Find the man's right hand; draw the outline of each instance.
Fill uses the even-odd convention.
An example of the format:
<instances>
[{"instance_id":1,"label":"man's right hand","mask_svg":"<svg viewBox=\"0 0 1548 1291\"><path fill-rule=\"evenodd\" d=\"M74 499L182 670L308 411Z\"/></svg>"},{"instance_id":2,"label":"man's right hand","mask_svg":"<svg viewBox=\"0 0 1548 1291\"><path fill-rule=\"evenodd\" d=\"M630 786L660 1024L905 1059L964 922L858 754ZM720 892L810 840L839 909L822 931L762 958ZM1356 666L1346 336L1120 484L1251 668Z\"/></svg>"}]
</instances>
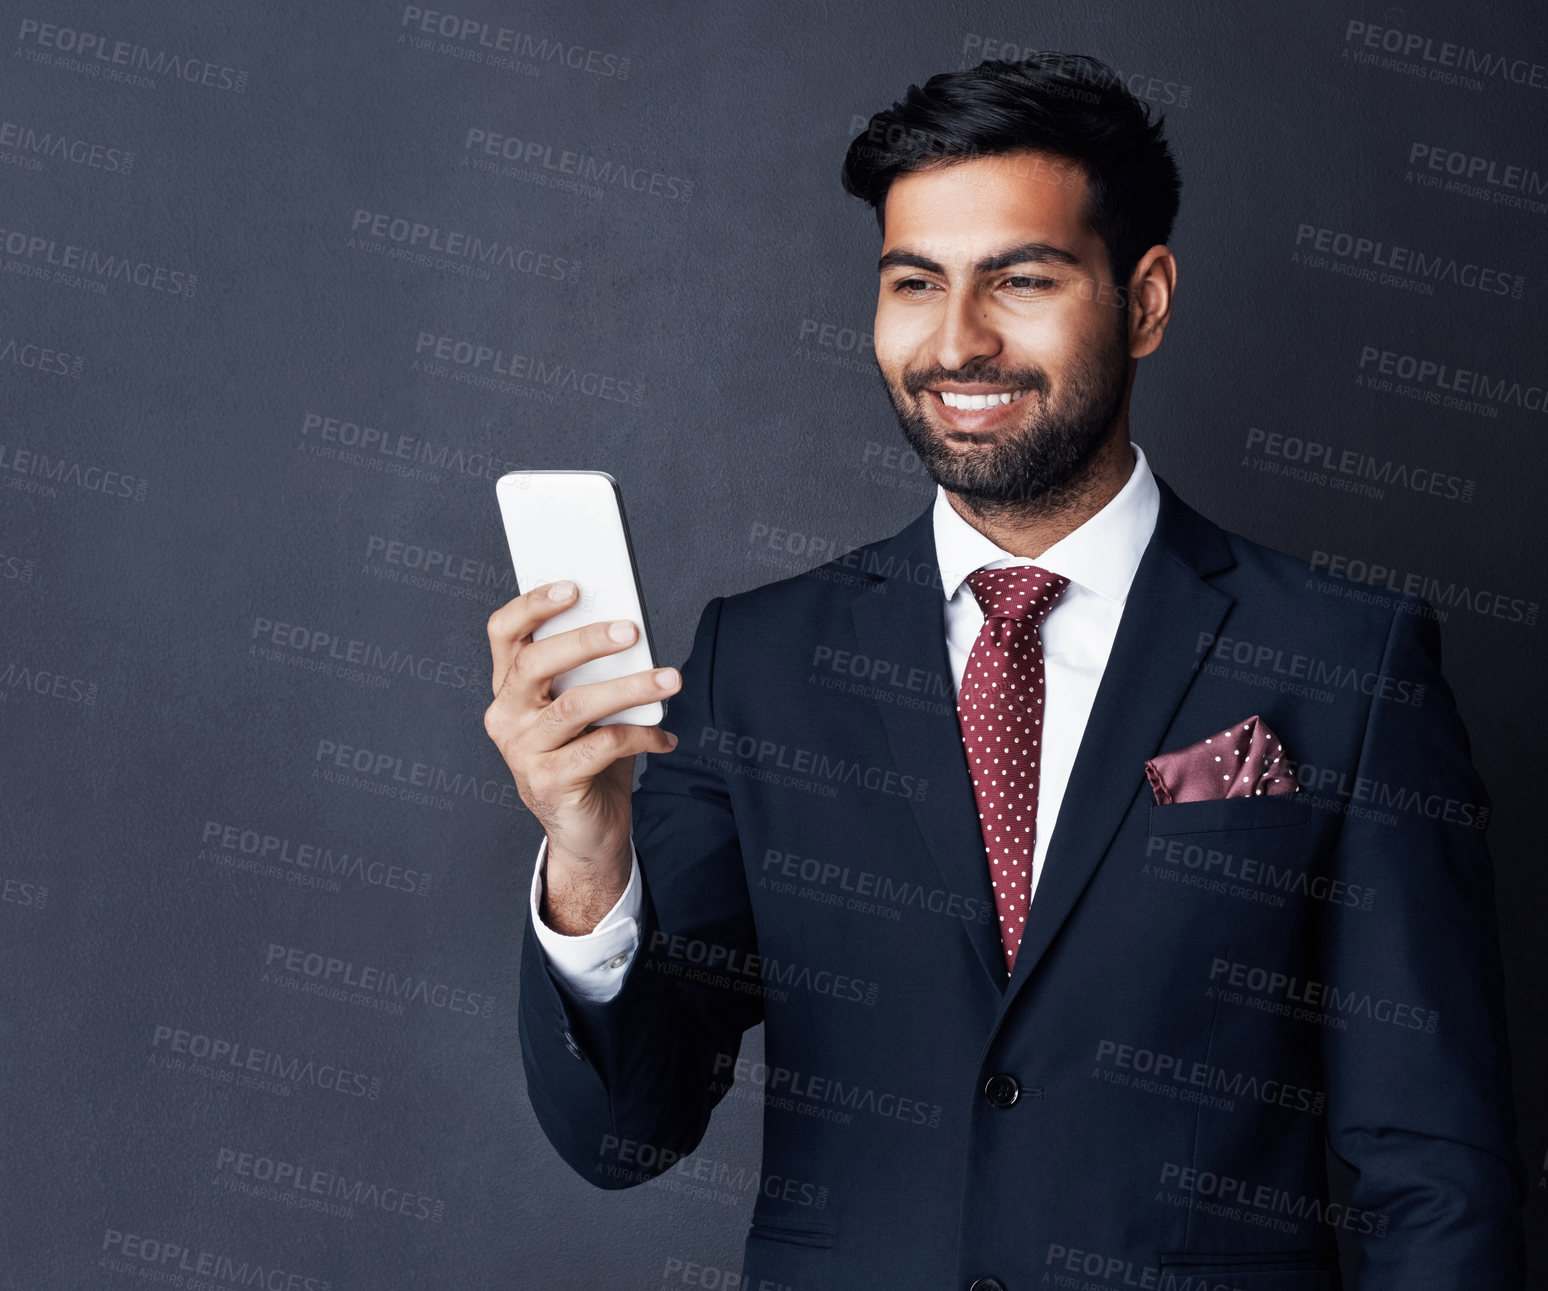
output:
<instances>
[{"instance_id":1,"label":"man's right hand","mask_svg":"<svg viewBox=\"0 0 1548 1291\"><path fill-rule=\"evenodd\" d=\"M591 932L623 893L630 875L634 755L671 750L677 738L660 727L618 723L592 728L599 718L676 693L682 681L675 668L648 669L611 680L574 686L553 698L548 691L554 677L588 661L629 647L638 631L628 620L593 623L533 642L530 635L539 624L570 607L577 591L566 581L537 587L501 606L488 620L494 700L485 713L484 727L511 769L520 797L544 828L547 838L545 921L558 932L574 936ZM609 633L620 626L625 630L616 638Z\"/></svg>"}]
</instances>

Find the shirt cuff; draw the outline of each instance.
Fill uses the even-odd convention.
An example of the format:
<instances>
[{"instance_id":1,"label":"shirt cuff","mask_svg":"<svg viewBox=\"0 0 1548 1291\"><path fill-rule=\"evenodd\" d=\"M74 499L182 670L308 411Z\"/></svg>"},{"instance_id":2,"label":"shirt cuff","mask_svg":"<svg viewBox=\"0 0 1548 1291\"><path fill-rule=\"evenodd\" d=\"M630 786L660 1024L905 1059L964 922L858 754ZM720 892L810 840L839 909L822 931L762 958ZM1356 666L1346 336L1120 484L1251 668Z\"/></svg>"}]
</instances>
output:
<instances>
[{"instance_id":1,"label":"shirt cuff","mask_svg":"<svg viewBox=\"0 0 1548 1291\"><path fill-rule=\"evenodd\" d=\"M643 898L639 866L631 835L631 870L627 886L617 902L590 934L564 935L545 924L540 915L545 879L547 837L541 844L534 869L530 895L532 926L553 974L577 996L600 1004L615 997L638 947Z\"/></svg>"}]
</instances>

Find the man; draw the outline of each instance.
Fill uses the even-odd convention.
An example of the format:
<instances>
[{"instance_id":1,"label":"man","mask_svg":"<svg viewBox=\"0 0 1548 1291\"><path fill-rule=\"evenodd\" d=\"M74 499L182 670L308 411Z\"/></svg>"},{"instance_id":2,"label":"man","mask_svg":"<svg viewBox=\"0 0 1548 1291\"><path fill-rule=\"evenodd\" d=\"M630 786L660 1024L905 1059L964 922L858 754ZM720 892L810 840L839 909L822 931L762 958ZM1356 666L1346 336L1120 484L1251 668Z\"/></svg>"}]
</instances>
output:
<instances>
[{"instance_id":1,"label":"man","mask_svg":"<svg viewBox=\"0 0 1548 1291\"><path fill-rule=\"evenodd\" d=\"M1215 526L1179 499L1129 438L1129 397L1137 362L1160 346L1178 279L1169 239L1181 185L1158 123L1094 60L1051 55L932 77L851 144L843 181L875 208L883 237L874 337L878 364L907 440L939 487L933 503L900 532L800 576L708 602L684 666L547 694L552 676L631 642L598 624L533 642L531 630L574 598L532 589L490 618L494 699L485 722L546 835L533 880L518 1024L532 1102L545 1133L571 1167L604 1188L641 1182L695 1149L720 1098L747 1095L764 1103L764 1167L745 1253L745 1287L1021 1290L1035 1285L1305 1291L1339 1288L1337 1230L1359 1243L1362 1291L1519 1287L1524 1173L1514 1142L1490 863L1481 829L1489 804L1441 666L1437 628L1417 599L1347 600L1293 559ZM605 713L671 696L663 728L591 724ZM1327 1150L1359 1172L1347 1206L1328 1200ZM762 1021L766 1063L738 1058L741 1033ZM1334 689L1277 683L1314 672ZM652 754L631 798L633 757Z\"/></svg>"}]
</instances>

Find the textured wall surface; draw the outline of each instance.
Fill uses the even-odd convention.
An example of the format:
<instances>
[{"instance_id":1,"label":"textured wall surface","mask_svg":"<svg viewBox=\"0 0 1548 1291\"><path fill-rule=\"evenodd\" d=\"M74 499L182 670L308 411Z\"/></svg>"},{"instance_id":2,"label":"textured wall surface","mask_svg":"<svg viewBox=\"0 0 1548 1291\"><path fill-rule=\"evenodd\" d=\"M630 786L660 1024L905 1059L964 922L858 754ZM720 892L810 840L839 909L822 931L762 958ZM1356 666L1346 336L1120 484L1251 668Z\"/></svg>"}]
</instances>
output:
<instances>
[{"instance_id":1,"label":"textured wall surface","mask_svg":"<svg viewBox=\"0 0 1548 1291\"><path fill-rule=\"evenodd\" d=\"M662 662L680 662L705 600L794 573L902 526L934 491L904 447L869 350L878 239L871 213L838 185L843 150L869 117L933 73L1045 47L1096 54L1163 113L1184 176L1176 311L1162 351L1140 365L1131 428L1158 472L1212 519L1348 579L1423 591L1442 617L1446 665L1489 790L1523 1140L1535 1187L1545 1178L1543 877L1537 744L1544 707L1545 265L1548 261L1548 32L1536 7L1163 4L1116 0L1086 6L538 3L456 0L455 11L377 2L283 4L5 0L0 13L0 567L0 1288L122 1288L207 1258L208 1282L348 1290L497 1287L594 1289L732 1285L757 1178L759 1124L751 1101L727 1101L694 1161L622 1194L596 1190L557 1161L527 1105L514 1022L521 916L540 834L481 724L490 696L486 617L516 592L495 505L494 478L522 466L602 468L621 481ZM1529 1203L1534 1260L1547 1271L1541 1191Z\"/></svg>"}]
</instances>

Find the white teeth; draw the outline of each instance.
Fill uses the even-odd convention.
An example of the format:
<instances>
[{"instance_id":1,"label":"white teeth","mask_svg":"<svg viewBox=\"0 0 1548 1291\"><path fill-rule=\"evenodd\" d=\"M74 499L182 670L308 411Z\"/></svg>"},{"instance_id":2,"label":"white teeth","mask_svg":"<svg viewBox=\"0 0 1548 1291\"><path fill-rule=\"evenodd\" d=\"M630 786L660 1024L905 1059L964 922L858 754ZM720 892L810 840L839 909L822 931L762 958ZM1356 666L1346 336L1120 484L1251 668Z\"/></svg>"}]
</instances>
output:
<instances>
[{"instance_id":1,"label":"white teeth","mask_svg":"<svg viewBox=\"0 0 1548 1291\"><path fill-rule=\"evenodd\" d=\"M1016 391L990 394L963 395L947 391L937 392L945 406L966 410L982 410L991 406L1008 404L1020 399L1026 393L1025 389Z\"/></svg>"}]
</instances>

